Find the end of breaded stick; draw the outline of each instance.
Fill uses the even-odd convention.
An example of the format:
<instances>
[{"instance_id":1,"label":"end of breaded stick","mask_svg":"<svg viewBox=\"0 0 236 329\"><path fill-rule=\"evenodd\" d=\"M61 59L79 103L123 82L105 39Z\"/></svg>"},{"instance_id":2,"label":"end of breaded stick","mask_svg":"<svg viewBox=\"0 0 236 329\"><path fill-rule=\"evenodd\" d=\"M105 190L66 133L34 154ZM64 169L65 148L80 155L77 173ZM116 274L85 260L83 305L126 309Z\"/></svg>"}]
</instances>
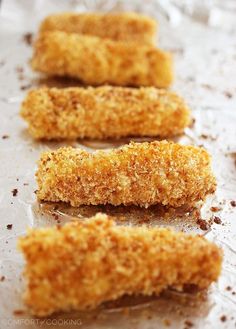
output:
<instances>
[{"instance_id":1,"label":"end of breaded stick","mask_svg":"<svg viewBox=\"0 0 236 329\"><path fill-rule=\"evenodd\" d=\"M42 88L29 91L21 107L21 116L29 123L29 130L32 136L37 139L63 139L94 138L98 139L117 138L128 136L158 136L163 138L178 135L183 133L185 127L190 124L190 111L183 99L172 92L164 90L160 90L153 87L144 87L139 89L106 86L95 88L89 87L88 89L80 88L68 88L64 89L50 88Z\"/></svg>"},{"instance_id":2,"label":"end of breaded stick","mask_svg":"<svg viewBox=\"0 0 236 329\"><path fill-rule=\"evenodd\" d=\"M46 316L59 311L94 309L103 302L114 300L124 295L136 295L140 294L147 295L158 294L169 287L173 287L181 291L185 285L193 285L201 289L205 289L213 282L217 280L221 270L222 252L216 245L208 241L204 237L189 235L164 228L131 227L119 226L105 215L98 213L95 217L79 222L69 223L62 227L45 228L32 230L24 237L20 238L19 246L24 255L26 262L24 274L27 280L27 290L25 294L25 301L35 316Z\"/></svg>"},{"instance_id":3,"label":"end of breaded stick","mask_svg":"<svg viewBox=\"0 0 236 329\"><path fill-rule=\"evenodd\" d=\"M198 201L204 200L207 195L214 192L216 187L216 181L211 169L210 155L202 148L191 146L185 146L165 141L148 143L132 143L121 148L108 151L98 151L92 154L80 149L76 149L69 147L43 153L41 157L36 175L38 186L37 196L40 200L56 202L61 201L67 202L74 206L107 204L118 205L122 204L127 205L132 204L147 207L159 203L166 205L177 207L184 205L192 205Z\"/></svg>"},{"instance_id":4,"label":"end of breaded stick","mask_svg":"<svg viewBox=\"0 0 236 329\"><path fill-rule=\"evenodd\" d=\"M89 36L84 36L76 34L70 34L58 31L41 33L34 46L34 55L31 64L33 69L47 74L51 76L65 76L79 79L87 84L94 85L108 84L124 86L146 86L167 87L171 84L173 77L172 58L170 54L151 46L143 45L138 45L134 42L129 42L115 41Z\"/></svg>"},{"instance_id":5,"label":"end of breaded stick","mask_svg":"<svg viewBox=\"0 0 236 329\"><path fill-rule=\"evenodd\" d=\"M157 24L155 20L149 17L135 13L111 13L107 14L95 13L86 13L80 14L67 12L69 13L63 13L51 15L44 19L40 27L40 32L61 31L68 33L75 33L88 35L111 39L115 41L131 41L138 42L141 44L154 44L157 28Z\"/></svg>"}]
</instances>

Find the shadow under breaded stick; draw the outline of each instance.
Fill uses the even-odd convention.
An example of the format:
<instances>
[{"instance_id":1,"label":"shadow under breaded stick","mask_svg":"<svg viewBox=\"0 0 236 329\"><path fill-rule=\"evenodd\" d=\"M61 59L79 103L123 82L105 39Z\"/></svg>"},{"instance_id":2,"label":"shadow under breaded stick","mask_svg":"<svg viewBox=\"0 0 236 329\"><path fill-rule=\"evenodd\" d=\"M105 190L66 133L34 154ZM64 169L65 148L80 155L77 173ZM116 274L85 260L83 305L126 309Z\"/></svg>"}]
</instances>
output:
<instances>
[{"instance_id":1,"label":"shadow under breaded stick","mask_svg":"<svg viewBox=\"0 0 236 329\"><path fill-rule=\"evenodd\" d=\"M95 308L103 302L114 300L124 295L135 295L140 294L147 295L158 294L167 288L172 287L181 291L185 285L194 285L201 289L207 288L212 282L217 280L221 270L222 256L221 250L214 244L208 241L204 237L189 235L164 228L158 228L118 226L104 214L97 214L96 216L79 222L69 223L62 227L45 228L30 230L25 237L20 238L19 246L23 253L26 261L25 271L24 273L27 280L27 290L25 296L25 301L35 316L46 316L58 311L81 310L89 308Z\"/></svg>"},{"instance_id":2,"label":"shadow under breaded stick","mask_svg":"<svg viewBox=\"0 0 236 329\"><path fill-rule=\"evenodd\" d=\"M69 33L75 33L96 36L102 38L106 38L118 41L133 41L138 42L141 44L154 44L156 35L157 25L156 21L149 17L135 13L84 13L80 14L67 12L69 13L62 13L51 15L45 18L41 24L40 28L40 32L51 31L57 30Z\"/></svg>"},{"instance_id":3,"label":"shadow under breaded stick","mask_svg":"<svg viewBox=\"0 0 236 329\"><path fill-rule=\"evenodd\" d=\"M189 109L182 98L170 91L160 90L153 87L145 87L137 89L105 86L96 88L69 88L65 89L49 88L41 88L30 91L22 104L21 111L21 115L29 123L29 130L33 137L37 139L66 139L89 138L98 139L117 138L129 136L151 136L166 137L175 136L183 133L185 127L190 124L190 113Z\"/></svg>"},{"instance_id":4,"label":"shadow under breaded stick","mask_svg":"<svg viewBox=\"0 0 236 329\"><path fill-rule=\"evenodd\" d=\"M107 204L118 205L122 204L127 205L133 204L146 207L159 203L176 207L184 205L192 205L198 201L204 200L207 195L215 191L216 185L215 178L211 170L209 153L202 148L191 146L185 146L165 141L148 143L132 143L118 149L107 151L98 151L92 154L84 150L69 147L43 153L39 162L38 170L36 174L38 186L37 197L41 200L58 202L57 201L69 202L72 206Z\"/></svg>"},{"instance_id":5,"label":"shadow under breaded stick","mask_svg":"<svg viewBox=\"0 0 236 329\"><path fill-rule=\"evenodd\" d=\"M96 37L73 34L58 31L41 33L34 46L34 55L31 64L33 69L47 74L51 76L65 76L77 78L87 84L95 85L108 84L124 86L130 85L135 86L146 86L167 87L171 84L173 77L172 59L170 54L156 48L152 46L142 45L132 42L113 41Z\"/></svg>"}]
</instances>

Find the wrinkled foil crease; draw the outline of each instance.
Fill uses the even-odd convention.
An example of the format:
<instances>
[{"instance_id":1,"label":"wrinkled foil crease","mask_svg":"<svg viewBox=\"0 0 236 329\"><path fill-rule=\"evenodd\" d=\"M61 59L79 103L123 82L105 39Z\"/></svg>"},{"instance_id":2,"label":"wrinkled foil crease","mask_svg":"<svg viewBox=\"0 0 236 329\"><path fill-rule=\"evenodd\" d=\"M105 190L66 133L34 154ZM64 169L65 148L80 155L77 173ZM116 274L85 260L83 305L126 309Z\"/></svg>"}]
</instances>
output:
<instances>
[{"instance_id":1,"label":"wrinkled foil crease","mask_svg":"<svg viewBox=\"0 0 236 329\"><path fill-rule=\"evenodd\" d=\"M0 185L0 278L5 277L0 283L0 328L10 327L15 328L46 328L51 322L30 322L31 317L22 302L22 293L25 284L22 279L23 259L17 249L17 239L26 232L27 227L39 227L57 224L56 217L61 224L72 219L80 220L99 211L118 216L118 222L125 224L123 217L125 217L128 225L139 225L144 222L148 225L171 226L178 230L203 234L223 248L224 254L223 270L219 282L213 285L208 291L197 294L178 293L170 290L158 298L129 297L114 303L110 303L93 312L74 312L70 314L60 314L52 317L57 320L79 319L82 328L167 328L185 328L186 320L193 323L195 328L235 328L236 314L236 210L229 202L236 199L236 58L236 1L198 1L176 0L142 1L86 0L82 1L46 0L31 1L3 0L0 9ZM77 12L92 11L136 11L151 15L159 21L159 46L173 52L175 59L176 79L172 89L185 97L193 112L195 123L193 127L186 129L185 135L175 140L185 144L203 145L212 155L214 171L217 177L218 185L217 192L207 200L201 209L201 217L208 220L214 215L221 217L222 225L213 223L207 231L202 231L196 223L196 211L183 212L155 207L147 210L134 207L84 207L74 209L65 205L58 205L57 209L51 204L37 204L34 192L36 188L34 177L37 161L42 151L57 148L68 143L35 143L28 134L25 124L18 115L20 104L28 87L35 87L43 84L55 86L55 79L48 80L31 71L28 63L32 50L23 40L23 34L27 32L36 32L39 22L49 13L72 10ZM90 150L117 147L127 142L127 138L115 142L83 141L71 144ZM65 321L64 326L61 321L60 328L71 328L75 325ZM211 206L220 207L220 211L212 214ZM19 193L14 197L11 191L16 188ZM17 310L24 310L23 314L13 314ZM12 229L7 229L7 224L13 224ZM5 134L10 138L2 138Z\"/></svg>"}]
</instances>

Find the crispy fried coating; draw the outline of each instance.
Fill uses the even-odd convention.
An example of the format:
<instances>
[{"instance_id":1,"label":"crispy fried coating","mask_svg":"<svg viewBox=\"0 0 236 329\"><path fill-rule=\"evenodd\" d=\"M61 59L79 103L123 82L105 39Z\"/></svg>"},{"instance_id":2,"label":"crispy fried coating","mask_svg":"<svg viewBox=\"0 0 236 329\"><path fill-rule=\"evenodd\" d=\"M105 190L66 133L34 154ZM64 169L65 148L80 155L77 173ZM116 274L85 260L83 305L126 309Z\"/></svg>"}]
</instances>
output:
<instances>
[{"instance_id":1,"label":"crispy fried coating","mask_svg":"<svg viewBox=\"0 0 236 329\"><path fill-rule=\"evenodd\" d=\"M165 137L174 136L183 133L184 128L190 123L190 112L184 101L177 95L169 91L157 89L153 87L145 87L138 89L105 86L96 88L89 87L88 89L80 88L68 88L64 89L50 88L43 88L30 91L26 97L22 105L21 112L22 117L29 123L29 130L33 137L37 139L59 139L94 138L100 139L111 138L117 138L127 136L156 136Z\"/></svg>"},{"instance_id":2,"label":"crispy fried coating","mask_svg":"<svg viewBox=\"0 0 236 329\"><path fill-rule=\"evenodd\" d=\"M205 199L206 195L215 191L216 182L211 170L209 154L202 148L191 146L185 146L165 141L148 143L132 143L121 148L108 151L97 151L91 154L84 150L70 147L61 148L55 151L43 153L39 162L38 170L36 174L38 186L37 195L39 199L47 201L61 201L68 202L73 206L107 204L118 205L122 204L127 205L133 204L146 207L159 203L176 207L184 205L191 205L200 200Z\"/></svg>"},{"instance_id":3,"label":"crispy fried coating","mask_svg":"<svg viewBox=\"0 0 236 329\"><path fill-rule=\"evenodd\" d=\"M41 33L34 46L34 55L31 64L33 69L47 74L53 76L66 76L79 79L87 84L95 85L108 84L124 86L128 85L139 86L145 86L168 87L172 81L172 59L170 54L151 46L145 45L138 45L134 42L113 41L92 36L86 36L75 34L70 34L59 31Z\"/></svg>"},{"instance_id":4,"label":"crispy fried coating","mask_svg":"<svg viewBox=\"0 0 236 329\"><path fill-rule=\"evenodd\" d=\"M19 246L23 253L26 260L25 275L28 284L25 296L25 302L36 316L45 316L57 311L82 310L89 308L95 308L103 302L114 300L124 295L135 295L140 294L147 295L158 294L169 287L173 287L181 291L187 285L195 285L201 289L207 288L212 282L217 280L220 273L222 260L222 252L216 245L208 241L204 237L190 235L164 228L134 227L117 226L114 221L101 213L84 221L69 223L62 227L44 228L32 230L24 237L20 238Z\"/></svg>"},{"instance_id":5,"label":"crispy fried coating","mask_svg":"<svg viewBox=\"0 0 236 329\"><path fill-rule=\"evenodd\" d=\"M107 38L116 41L134 41L143 44L154 44L157 27L156 21L149 17L135 13L111 13L107 14L95 13L85 13L81 14L68 12L70 13L63 13L51 15L44 19L40 27L40 32L51 31L57 30L69 33L75 33L96 36L102 38Z\"/></svg>"}]
</instances>

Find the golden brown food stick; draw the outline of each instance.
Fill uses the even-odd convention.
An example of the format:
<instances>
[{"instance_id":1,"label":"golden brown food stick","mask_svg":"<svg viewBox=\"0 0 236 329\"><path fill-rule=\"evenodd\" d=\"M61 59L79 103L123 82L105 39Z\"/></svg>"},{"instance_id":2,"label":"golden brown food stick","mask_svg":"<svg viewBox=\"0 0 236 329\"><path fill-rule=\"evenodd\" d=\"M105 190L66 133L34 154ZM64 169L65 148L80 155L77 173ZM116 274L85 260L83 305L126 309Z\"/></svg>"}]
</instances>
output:
<instances>
[{"instance_id":1,"label":"golden brown food stick","mask_svg":"<svg viewBox=\"0 0 236 329\"><path fill-rule=\"evenodd\" d=\"M45 316L57 311L82 310L89 308L95 308L103 302L114 300L124 295L135 295L140 294L147 295L158 294L169 287L173 287L181 291L187 285L194 285L201 289L207 288L212 282L217 280L221 270L222 252L216 245L208 241L204 237L190 235L164 228L120 226L103 214L97 214L96 216L86 220L67 224L60 228L56 227L31 230L26 236L20 239L19 246L23 253L26 260L25 275L28 283L25 298L25 302L36 316Z\"/></svg>"},{"instance_id":2,"label":"golden brown food stick","mask_svg":"<svg viewBox=\"0 0 236 329\"><path fill-rule=\"evenodd\" d=\"M133 204L146 207L159 203L177 207L185 204L191 205L200 200L205 199L206 195L215 191L216 182L211 170L209 154L202 148L191 146L185 146L165 141L148 143L132 143L121 148L108 151L98 151L92 154L84 150L70 147L60 149L42 154L37 173L38 190L37 195L39 199L47 201L60 201L69 202L72 206L107 204L118 205L122 204L127 205Z\"/></svg>"},{"instance_id":3,"label":"golden brown food stick","mask_svg":"<svg viewBox=\"0 0 236 329\"><path fill-rule=\"evenodd\" d=\"M40 32L59 30L69 33L75 33L96 36L102 38L108 38L117 41L134 41L143 44L154 44L156 35L157 25L156 21L149 17L135 13L111 13L107 14L95 13L85 13L81 14L75 13L61 13L48 16L43 21L40 27Z\"/></svg>"},{"instance_id":4,"label":"golden brown food stick","mask_svg":"<svg viewBox=\"0 0 236 329\"><path fill-rule=\"evenodd\" d=\"M90 36L84 36L76 34L70 34L58 31L47 32L40 35L34 46L35 51L31 63L34 70L42 72L52 76L66 76L80 79L85 83L93 85L110 84L124 86L128 85L139 86L145 86L168 87L172 81L172 59L170 54L151 46L141 45L131 42L114 41Z\"/></svg>"},{"instance_id":5,"label":"golden brown food stick","mask_svg":"<svg viewBox=\"0 0 236 329\"><path fill-rule=\"evenodd\" d=\"M29 123L29 130L33 137L39 139L69 139L84 138L84 137L101 139L110 138L117 138L127 136L156 136L165 137L174 136L183 133L184 129L190 122L190 112L183 99L169 91L157 89L153 87L145 87L138 89L105 86L96 88L89 87L88 89L80 88L70 88L64 89L50 88L43 88L30 91L23 102L21 112L22 117Z\"/></svg>"}]
</instances>

